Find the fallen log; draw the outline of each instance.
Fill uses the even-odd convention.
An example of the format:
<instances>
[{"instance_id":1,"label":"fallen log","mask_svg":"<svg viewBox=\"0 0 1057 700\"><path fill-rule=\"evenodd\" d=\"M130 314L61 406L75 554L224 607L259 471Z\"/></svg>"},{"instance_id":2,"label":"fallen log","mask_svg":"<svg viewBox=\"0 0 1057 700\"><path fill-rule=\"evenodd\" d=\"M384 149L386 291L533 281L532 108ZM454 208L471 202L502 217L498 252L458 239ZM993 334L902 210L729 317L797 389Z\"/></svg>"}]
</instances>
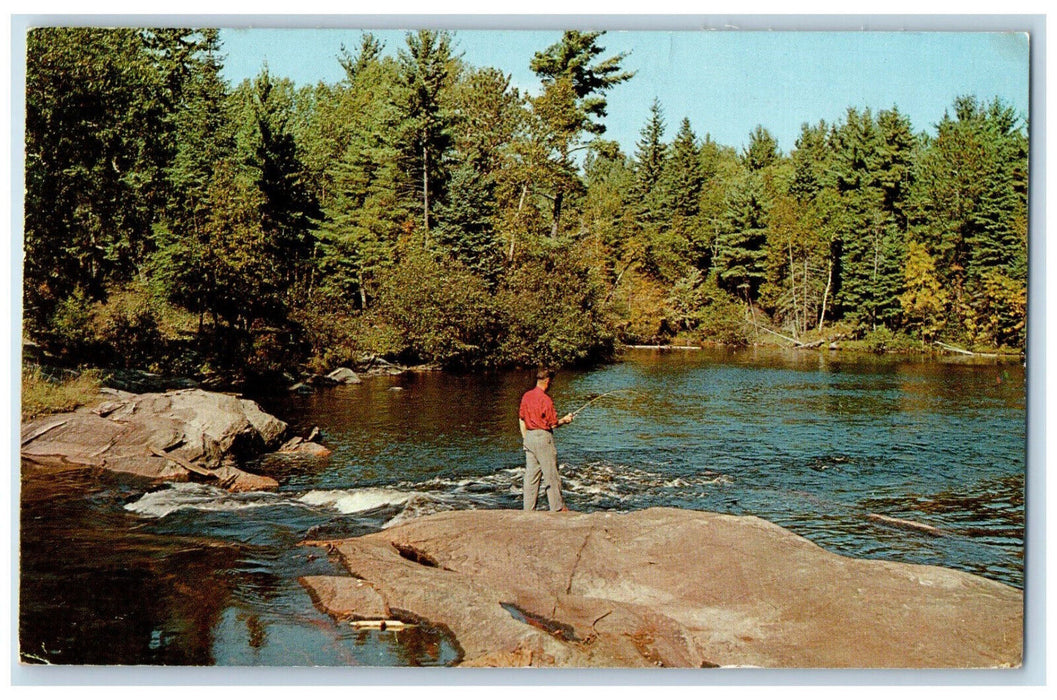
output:
<instances>
[{"instance_id":1,"label":"fallen log","mask_svg":"<svg viewBox=\"0 0 1057 700\"><path fill-rule=\"evenodd\" d=\"M64 419L40 428L34 431L28 436L21 440L21 446L24 446L36 439L51 431L68 423L68 419Z\"/></svg>"},{"instance_id":2,"label":"fallen log","mask_svg":"<svg viewBox=\"0 0 1057 700\"><path fill-rule=\"evenodd\" d=\"M418 625L397 620L355 620L350 622L350 625L358 629L377 629L382 631L389 630L402 630L415 627Z\"/></svg>"},{"instance_id":3,"label":"fallen log","mask_svg":"<svg viewBox=\"0 0 1057 700\"><path fill-rule=\"evenodd\" d=\"M776 336L793 344L794 349L813 349L821 347L824 344L832 343L844 338L844 334L839 334L830 338L826 338L806 343L785 335L776 332L760 325L759 329L765 332Z\"/></svg>"},{"instance_id":4,"label":"fallen log","mask_svg":"<svg viewBox=\"0 0 1057 700\"><path fill-rule=\"evenodd\" d=\"M1000 355L993 353L979 353L958 348L938 341L934 341L934 344L946 350L968 356L987 357L1000 357Z\"/></svg>"},{"instance_id":5,"label":"fallen log","mask_svg":"<svg viewBox=\"0 0 1057 700\"><path fill-rule=\"evenodd\" d=\"M700 350L701 346L673 345L662 345L658 344L654 345L632 344L634 345L626 345L625 347L633 349L673 350Z\"/></svg>"},{"instance_id":6,"label":"fallen log","mask_svg":"<svg viewBox=\"0 0 1057 700\"><path fill-rule=\"evenodd\" d=\"M881 523L904 529L912 530L935 536L943 536L945 533L937 527L914 521L872 513L866 515L869 520Z\"/></svg>"},{"instance_id":7,"label":"fallen log","mask_svg":"<svg viewBox=\"0 0 1057 700\"><path fill-rule=\"evenodd\" d=\"M795 339L776 332L760 325L759 329L770 334L778 337L788 341L798 346L803 345L799 341Z\"/></svg>"},{"instance_id":8,"label":"fallen log","mask_svg":"<svg viewBox=\"0 0 1057 700\"><path fill-rule=\"evenodd\" d=\"M176 455L164 452L155 447L151 447L150 450L154 455L170 461L185 469L190 472L203 476L215 478L219 478L218 475L209 470L194 464Z\"/></svg>"}]
</instances>

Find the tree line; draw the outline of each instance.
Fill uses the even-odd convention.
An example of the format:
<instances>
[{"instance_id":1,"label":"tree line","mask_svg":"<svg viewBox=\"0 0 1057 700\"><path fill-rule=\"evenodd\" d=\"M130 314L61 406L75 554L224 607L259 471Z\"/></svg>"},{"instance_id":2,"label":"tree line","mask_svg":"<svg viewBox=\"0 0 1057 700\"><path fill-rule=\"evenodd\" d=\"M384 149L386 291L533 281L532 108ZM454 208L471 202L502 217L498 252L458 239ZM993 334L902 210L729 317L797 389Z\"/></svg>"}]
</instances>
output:
<instances>
[{"instance_id":1,"label":"tree line","mask_svg":"<svg viewBox=\"0 0 1057 700\"><path fill-rule=\"evenodd\" d=\"M740 151L696 135L687 117L669 142L663 106L655 100L631 155L605 137L606 93L634 77L621 54L606 54L603 32L569 31L530 60L541 88L526 95L496 68L471 66L459 53L455 34L429 30L409 32L393 53L369 32L338 56L344 79L300 88L266 69L233 87L222 79L223 53L216 29L41 28L30 31L27 42L24 334L70 362L114 364L199 375L222 371L320 370L374 356L460 368L569 363L608 358L620 342L754 342L762 328L797 343L835 333L892 344L1024 348L1027 277L1027 124L1009 105L962 96L930 133L917 133L899 110L848 110L842 122L806 124L788 155L761 125Z\"/></svg>"}]
</instances>

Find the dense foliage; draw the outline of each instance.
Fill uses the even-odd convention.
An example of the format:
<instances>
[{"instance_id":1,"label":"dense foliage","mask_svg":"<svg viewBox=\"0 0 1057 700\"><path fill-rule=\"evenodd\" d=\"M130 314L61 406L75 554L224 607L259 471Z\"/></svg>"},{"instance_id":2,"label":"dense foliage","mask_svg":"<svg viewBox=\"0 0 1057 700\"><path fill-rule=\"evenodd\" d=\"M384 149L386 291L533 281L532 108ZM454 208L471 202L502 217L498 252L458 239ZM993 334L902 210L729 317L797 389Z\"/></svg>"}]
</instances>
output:
<instances>
[{"instance_id":1,"label":"dense foliage","mask_svg":"<svg viewBox=\"0 0 1057 700\"><path fill-rule=\"evenodd\" d=\"M932 133L917 133L899 110L849 110L841 123L805 125L792 151L784 155L765 126L756 125L741 152L695 135L689 114L669 142L662 104L653 102L633 155L604 139L608 89L633 78L620 55L605 56L601 32L569 32L530 61L542 84L536 96L522 94L495 68L469 66L458 53L457 37L442 31L413 31L393 55L370 33L356 50L338 56L345 79L300 88L267 72L233 87L221 80L221 45L215 30L46 28L28 33L24 325L29 338L71 361L200 374L236 369L249 373L306 367L318 371L368 355L462 367L571 363L607 357L618 342L755 342L763 329L799 341L837 331L852 337L1023 349L1026 336L1028 125L1003 102L960 97Z\"/></svg>"}]
</instances>

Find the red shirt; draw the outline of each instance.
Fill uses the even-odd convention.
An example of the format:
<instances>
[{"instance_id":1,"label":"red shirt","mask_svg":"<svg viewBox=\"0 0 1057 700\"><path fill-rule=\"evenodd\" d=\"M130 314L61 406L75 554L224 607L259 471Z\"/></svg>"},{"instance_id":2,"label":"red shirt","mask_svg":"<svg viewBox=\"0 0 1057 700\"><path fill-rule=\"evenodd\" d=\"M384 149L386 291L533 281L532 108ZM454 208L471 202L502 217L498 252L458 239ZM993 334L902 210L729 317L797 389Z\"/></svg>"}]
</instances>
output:
<instances>
[{"instance_id":1,"label":"red shirt","mask_svg":"<svg viewBox=\"0 0 1057 700\"><path fill-rule=\"evenodd\" d=\"M525 393L522 398L519 410L519 418L523 420L528 430L551 430L557 425L558 420L552 399L542 389L537 386Z\"/></svg>"}]
</instances>

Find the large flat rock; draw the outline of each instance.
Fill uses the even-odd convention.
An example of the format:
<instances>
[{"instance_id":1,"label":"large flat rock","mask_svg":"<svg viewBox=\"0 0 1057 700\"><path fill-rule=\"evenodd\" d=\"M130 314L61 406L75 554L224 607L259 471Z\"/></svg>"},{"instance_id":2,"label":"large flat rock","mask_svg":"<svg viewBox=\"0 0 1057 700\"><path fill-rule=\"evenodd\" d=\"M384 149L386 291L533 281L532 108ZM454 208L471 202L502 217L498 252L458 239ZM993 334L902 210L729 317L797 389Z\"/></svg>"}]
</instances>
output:
<instances>
[{"instance_id":1,"label":"large flat rock","mask_svg":"<svg viewBox=\"0 0 1057 700\"><path fill-rule=\"evenodd\" d=\"M447 627L462 649L462 666L542 666L677 667L732 666L821 668L986 668L1019 666L1022 658L1023 592L969 573L935 567L838 556L778 526L758 518L673 509L650 509L627 513L559 513L494 510L438 513L359 538L305 543L326 547L341 560L351 576L302 580L319 606L339 621L388 614Z\"/></svg>"},{"instance_id":2,"label":"large flat rock","mask_svg":"<svg viewBox=\"0 0 1057 700\"><path fill-rule=\"evenodd\" d=\"M48 416L23 424L21 432L21 455L23 459L45 464L59 463L101 468L161 480L180 480L196 474L236 490L251 490L278 486L273 478L246 473L233 464L238 457L257 453L277 446L287 428L285 423L262 411L255 402L234 396L197 389L187 389L158 393L136 394L107 389L110 399L95 408Z\"/></svg>"}]
</instances>

